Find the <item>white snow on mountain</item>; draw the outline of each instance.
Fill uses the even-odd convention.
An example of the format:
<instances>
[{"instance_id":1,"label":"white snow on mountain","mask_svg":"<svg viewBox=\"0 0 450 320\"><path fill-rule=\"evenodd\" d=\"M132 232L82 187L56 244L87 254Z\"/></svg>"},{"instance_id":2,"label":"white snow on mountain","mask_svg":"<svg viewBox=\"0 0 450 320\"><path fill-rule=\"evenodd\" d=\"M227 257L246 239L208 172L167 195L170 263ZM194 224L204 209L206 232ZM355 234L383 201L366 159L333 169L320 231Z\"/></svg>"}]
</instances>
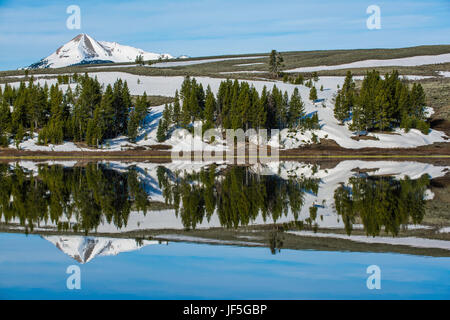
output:
<instances>
[{"instance_id":1,"label":"white snow on mountain","mask_svg":"<svg viewBox=\"0 0 450 320\"><path fill-rule=\"evenodd\" d=\"M128 252L138 250L145 246L159 244L159 241L154 241L144 240L139 243L133 239L121 239L97 237L71 236L63 235L65 236L44 236L43 238L54 244L57 248L74 259L78 262L83 264L88 262L99 256L106 256L117 255L123 252Z\"/></svg>"},{"instance_id":2,"label":"white snow on mountain","mask_svg":"<svg viewBox=\"0 0 450 320\"><path fill-rule=\"evenodd\" d=\"M134 62L137 56L142 55L144 60L172 59L174 57L169 54L162 54L147 52L141 49L136 48L119 44L115 42L98 41L86 34L80 34L59 48L51 55L30 66L29 68L57 68L69 66L77 64L83 64L113 62Z\"/></svg>"}]
</instances>

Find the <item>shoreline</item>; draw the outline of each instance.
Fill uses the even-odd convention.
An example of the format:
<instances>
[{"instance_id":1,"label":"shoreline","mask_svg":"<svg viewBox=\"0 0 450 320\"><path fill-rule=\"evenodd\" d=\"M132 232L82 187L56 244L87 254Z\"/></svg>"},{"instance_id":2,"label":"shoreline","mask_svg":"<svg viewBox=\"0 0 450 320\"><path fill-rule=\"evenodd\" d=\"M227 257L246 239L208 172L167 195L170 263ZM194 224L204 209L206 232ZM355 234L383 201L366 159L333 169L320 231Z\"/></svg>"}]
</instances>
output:
<instances>
[{"instance_id":1,"label":"shoreline","mask_svg":"<svg viewBox=\"0 0 450 320\"><path fill-rule=\"evenodd\" d=\"M325 141L327 142L294 149L284 150L279 150L279 159L285 160L324 159L361 159L365 158L370 159L422 159L437 160L450 159L450 143L440 143L412 148L372 148L350 149L343 148L331 141ZM138 160L151 160L154 162L170 162L177 159L173 157L170 151L157 149L149 150L104 151L31 151L11 149L0 149L0 160L59 160L63 159L74 160ZM203 159L204 161L213 160L220 160L220 154L213 155L213 157ZM177 160L188 160L185 158L181 158ZM270 160L270 156L261 158L266 158ZM234 156L234 160L240 157ZM245 158L248 160L248 153Z\"/></svg>"}]
</instances>

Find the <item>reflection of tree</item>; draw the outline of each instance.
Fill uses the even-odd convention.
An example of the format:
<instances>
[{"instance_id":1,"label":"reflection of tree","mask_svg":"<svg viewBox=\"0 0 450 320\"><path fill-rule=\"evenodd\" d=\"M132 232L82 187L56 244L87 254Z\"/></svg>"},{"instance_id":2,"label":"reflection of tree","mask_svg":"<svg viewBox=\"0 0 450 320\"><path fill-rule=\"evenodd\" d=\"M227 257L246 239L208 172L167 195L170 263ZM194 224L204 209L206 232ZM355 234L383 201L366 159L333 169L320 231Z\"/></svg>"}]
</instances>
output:
<instances>
[{"instance_id":1,"label":"reflection of tree","mask_svg":"<svg viewBox=\"0 0 450 320\"><path fill-rule=\"evenodd\" d=\"M379 235L382 227L384 227L386 232L393 235L397 235L402 224L408 223L410 219L416 224L422 221L425 211L424 207L425 203L424 197L426 189L429 183L429 177L425 175L416 180L412 180L407 177L402 180L398 180L393 177L368 177L360 176L350 178L348 186L342 185L335 190L334 197L336 210L343 220L347 234L350 235L352 230L352 226L355 222L357 217L361 219L367 235L375 236Z\"/></svg>"},{"instance_id":2,"label":"reflection of tree","mask_svg":"<svg viewBox=\"0 0 450 320\"><path fill-rule=\"evenodd\" d=\"M222 227L233 228L243 225L247 225L261 214L265 222L269 217L275 221L281 217L288 214L290 208L296 220L303 205L305 191L317 193L319 183L313 179L297 179L284 180L277 176L261 176L251 172L248 168L235 166L227 168L221 175L216 176L216 165L204 168L200 172L186 175L182 178L168 176L172 173L162 167L158 172L159 183L166 200L173 203L186 228L194 228L205 219L209 219L216 209Z\"/></svg>"},{"instance_id":3,"label":"reflection of tree","mask_svg":"<svg viewBox=\"0 0 450 320\"><path fill-rule=\"evenodd\" d=\"M283 233L275 230L269 234L269 246L272 254L274 255L280 252L281 252L281 247L282 249L284 243L283 240Z\"/></svg>"},{"instance_id":4,"label":"reflection of tree","mask_svg":"<svg viewBox=\"0 0 450 320\"><path fill-rule=\"evenodd\" d=\"M0 165L0 213L7 222L17 218L22 226L27 226L27 230L33 230L34 226L46 222L52 222L56 224L59 230L70 230L87 232L96 229L103 220L114 225L119 228L126 226L129 214L133 206L138 210L146 211L148 203L148 198L142 185L138 180L136 171L131 169L124 173L109 169L104 166L95 164L89 164L85 167L78 167L66 168L55 165L51 166L45 165L39 166L38 173L35 177L19 166L12 168L8 165ZM71 223L67 221L77 221Z\"/></svg>"}]
</instances>

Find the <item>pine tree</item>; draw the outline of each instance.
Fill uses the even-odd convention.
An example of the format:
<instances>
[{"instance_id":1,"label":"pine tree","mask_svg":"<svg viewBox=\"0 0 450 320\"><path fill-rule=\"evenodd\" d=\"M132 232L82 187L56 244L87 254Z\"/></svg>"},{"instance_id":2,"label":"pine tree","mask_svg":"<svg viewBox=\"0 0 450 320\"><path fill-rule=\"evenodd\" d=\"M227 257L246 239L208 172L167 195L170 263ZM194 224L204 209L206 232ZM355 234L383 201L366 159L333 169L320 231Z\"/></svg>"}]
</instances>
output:
<instances>
[{"instance_id":1,"label":"pine tree","mask_svg":"<svg viewBox=\"0 0 450 320\"><path fill-rule=\"evenodd\" d=\"M105 131L105 138L114 138L117 134L117 127L116 129L117 122L115 118L116 114L115 105L117 97L115 97L116 94L111 86L112 85L108 85L102 97L100 105L100 109L99 111L101 115L101 121Z\"/></svg>"},{"instance_id":2,"label":"pine tree","mask_svg":"<svg viewBox=\"0 0 450 320\"><path fill-rule=\"evenodd\" d=\"M149 105L147 100L148 100L146 92L144 92L143 96L137 98L135 106L135 116L138 121L138 125L142 125L145 118L148 112L148 109Z\"/></svg>"},{"instance_id":3,"label":"pine tree","mask_svg":"<svg viewBox=\"0 0 450 320\"><path fill-rule=\"evenodd\" d=\"M295 128L300 124L301 120L305 115L305 111L304 104L299 93L299 92L298 88L295 88L290 100L289 115L289 125L291 128Z\"/></svg>"},{"instance_id":4,"label":"pine tree","mask_svg":"<svg viewBox=\"0 0 450 320\"><path fill-rule=\"evenodd\" d=\"M171 123L172 115L172 111L171 107L167 104L166 103L162 114L162 118L167 127L170 127Z\"/></svg>"},{"instance_id":5,"label":"pine tree","mask_svg":"<svg viewBox=\"0 0 450 320\"><path fill-rule=\"evenodd\" d=\"M352 75L350 71L348 71L342 89L339 90L337 95L335 99L335 103L334 114L335 118L340 121L341 125L343 122L350 117L350 113L353 107L355 99L355 84L352 79Z\"/></svg>"},{"instance_id":6,"label":"pine tree","mask_svg":"<svg viewBox=\"0 0 450 320\"><path fill-rule=\"evenodd\" d=\"M267 89L264 85L260 100L258 98L256 104L257 107L256 112L256 117L255 115L256 120L255 127L258 129L265 128L267 117L268 96Z\"/></svg>"},{"instance_id":7,"label":"pine tree","mask_svg":"<svg viewBox=\"0 0 450 320\"><path fill-rule=\"evenodd\" d=\"M312 101L319 99L317 97L317 91L315 87L313 86L310 90L309 99Z\"/></svg>"},{"instance_id":8,"label":"pine tree","mask_svg":"<svg viewBox=\"0 0 450 320\"><path fill-rule=\"evenodd\" d=\"M377 110L376 115L376 124L375 126L381 131L383 131L387 129L389 125L391 120L389 117L389 103L386 92L385 92L381 89L379 89L378 93L375 99L375 110Z\"/></svg>"},{"instance_id":9,"label":"pine tree","mask_svg":"<svg viewBox=\"0 0 450 320\"><path fill-rule=\"evenodd\" d=\"M19 145L22 141L24 138L25 132L22 123L20 123L18 127L17 131L14 138L15 142L16 148L19 149Z\"/></svg>"},{"instance_id":10,"label":"pine tree","mask_svg":"<svg viewBox=\"0 0 450 320\"><path fill-rule=\"evenodd\" d=\"M118 109L116 114L118 126L119 126L119 130L118 133L121 134L127 134L128 114L130 109L132 105L131 97L127 83L127 81L124 81L122 89L122 105L120 105Z\"/></svg>"},{"instance_id":11,"label":"pine tree","mask_svg":"<svg viewBox=\"0 0 450 320\"><path fill-rule=\"evenodd\" d=\"M423 119L424 117L424 109L426 102L425 94L422 86L423 85L414 83L411 92L411 110L412 116L413 116L418 119Z\"/></svg>"},{"instance_id":12,"label":"pine tree","mask_svg":"<svg viewBox=\"0 0 450 320\"><path fill-rule=\"evenodd\" d=\"M165 124L163 119L160 119L159 124L158 122L157 135L157 140L158 142L162 142L166 140L167 132L166 128L166 124Z\"/></svg>"},{"instance_id":13,"label":"pine tree","mask_svg":"<svg viewBox=\"0 0 450 320\"><path fill-rule=\"evenodd\" d=\"M274 78L279 76L281 66L282 68L284 60L280 53L275 50L272 50L269 57L269 71Z\"/></svg>"},{"instance_id":14,"label":"pine tree","mask_svg":"<svg viewBox=\"0 0 450 320\"><path fill-rule=\"evenodd\" d=\"M173 121L176 126L180 126L181 120L181 108L180 103L178 90L176 90L174 103L173 104Z\"/></svg>"},{"instance_id":15,"label":"pine tree","mask_svg":"<svg viewBox=\"0 0 450 320\"><path fill-rule=\"evenodd\" d=\"M188 127L191 122L191 114L190 112L188 98L185 98L183 101L182 105L181 118L181 126L184 128L188 128Z\"/></svg>"},{"instance_id":16,"label":"pine tree","mask_svg":"<svg viewBox=\"0 0 450 320\"><path fill-rule=\"evenodd\" d=\"M139 123L139 116L137 112L138 111L132 111L130 114L130 118L128 124L128 137L132 142L136 142L137 137L138 133Z\"/></svg>"},{"instance_id":17,"label":"pine tree","mask_svg":"<svg viewBox=\"0 0 450 320\"><path fill-rule=\"evenodd\" d=\"M11 114L10 107L6 99L1 100L0 109L0 128L2 129L3 133L10 132L11 128L10 129L11 119Z\"/></svg>"},{"instance_id":18,"label":"pine tree","mask_svg":"<svg viewBox=\"0 0 450 320\"><path fill-rule=\"evenodd\" d=\"M282 96L281 102L277 105L277 109L278 127L279 129L283 129L286 125L288 120L289 106L289 98L287 92L285 92Z\"/></svg>"},{"instance_id":19,"label":"pine tree","mask_svg":"<svg viewBox=\"0 0 450 320\"><path fill-rule=\"evenodd\" d=\"M304 82L304 78L302 74L299 74L295 80L295 84L299 85L303 85Z\"/></svg>"},{"instance_id":20,"label":"pine tree","mask_svg":"<svg viewBox=\"0 0 450 320\"><path fill-rule=\"evenodd\" d=\"M211 89L209 85L208 86L206 92L205 106L204 115L204 120L205 122L203 127L205 131L206 130L212 128L214 124L214 120L216 105L216 101Z\"/></svg>"},{"instance_id":21,"label":"pine tree","mask_svg":"<svg viewBox=\"0 0 450 320\"><path fill-rule=\"evenodd\" d=\"M144 65L144 59L142 55L138 55L137 57L136 55L135 62L135 63L140 65Z\"/></svg>"}]
</instances>

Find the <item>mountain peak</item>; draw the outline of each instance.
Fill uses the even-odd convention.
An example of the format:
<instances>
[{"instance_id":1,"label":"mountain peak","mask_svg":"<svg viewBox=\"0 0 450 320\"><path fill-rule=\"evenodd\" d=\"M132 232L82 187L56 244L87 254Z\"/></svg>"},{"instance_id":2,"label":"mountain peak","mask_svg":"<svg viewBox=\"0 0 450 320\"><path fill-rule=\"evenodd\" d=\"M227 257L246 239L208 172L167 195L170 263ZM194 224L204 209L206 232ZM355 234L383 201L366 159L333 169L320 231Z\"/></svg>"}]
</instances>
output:
<instances>
[{"instance_id":1,"label":"mountain peak","mask_svg":"<svg viewBox=\"0 0 450 320\"><path fill-rule=\"evenodd\" d=\"M106 63L123 62L134 62L137 55L142 55L145 60L172 59L173 57L168 54L162 54L147 52L143 50L129 46L121 45L116 42L97 41L87 34L81 33L65 44L59 47L54 53L47 57L42 59L38 62L27 67L32 69L41 68L59 68L73 65Z\"/></svg>"}]
</instances>

